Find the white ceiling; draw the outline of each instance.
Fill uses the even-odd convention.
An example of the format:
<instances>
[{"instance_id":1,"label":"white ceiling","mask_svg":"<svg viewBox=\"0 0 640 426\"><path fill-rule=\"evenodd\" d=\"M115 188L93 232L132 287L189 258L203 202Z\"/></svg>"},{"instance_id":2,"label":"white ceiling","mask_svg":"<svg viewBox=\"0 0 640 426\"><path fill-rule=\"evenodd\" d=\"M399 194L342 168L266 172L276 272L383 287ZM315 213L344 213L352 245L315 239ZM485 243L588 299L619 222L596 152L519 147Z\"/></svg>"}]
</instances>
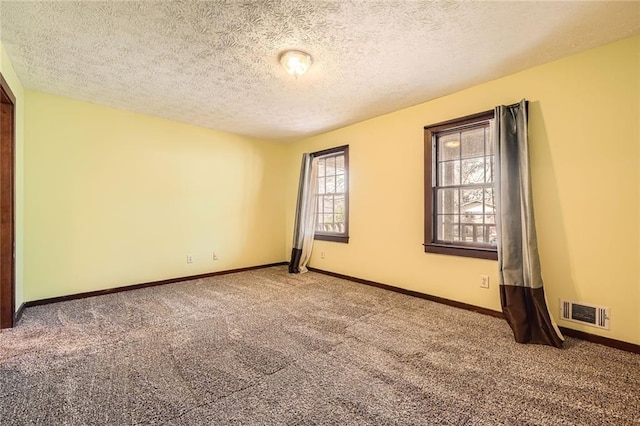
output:
<instances>
[{"instance_id":1,"label":"white ceiling","mask_svg":"<svg viewBox=\"0 0 640 426\"><path fill-rule=\"evenodd\" d=\"M205 2L185 1L164 1L0 2L0 37L24 87L225 131L284 142L334 129L422 102L640 32L640 2L531 2L379 1L230 0ZM279 53L292 47L311 53L315 62L308 73L297 79L286 74L278 62Z\"/></svg>"}]
</instances>

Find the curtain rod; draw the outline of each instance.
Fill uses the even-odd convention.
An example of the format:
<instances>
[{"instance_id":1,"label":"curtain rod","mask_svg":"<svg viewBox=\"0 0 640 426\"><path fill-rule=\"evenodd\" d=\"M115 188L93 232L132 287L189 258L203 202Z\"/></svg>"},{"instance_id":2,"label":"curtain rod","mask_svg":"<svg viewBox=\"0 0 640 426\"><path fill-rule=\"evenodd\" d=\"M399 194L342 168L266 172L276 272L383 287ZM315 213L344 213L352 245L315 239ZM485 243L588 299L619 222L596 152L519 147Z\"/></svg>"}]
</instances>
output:
<instances>
[{"instance_id":1,"label":"curtain rod","mask_svg":"<svg viewBox=\"0 0 640 426\"><path fill-rule=\"evenodd\" d=\"M519 106L520 104L520 102L516 102L518 103L514 103L509 105L505 105L506 108L510 108ZM525 102L527 105L528 106L529 101L527 100L525 100Z\"/></svg>"}]
</instances>

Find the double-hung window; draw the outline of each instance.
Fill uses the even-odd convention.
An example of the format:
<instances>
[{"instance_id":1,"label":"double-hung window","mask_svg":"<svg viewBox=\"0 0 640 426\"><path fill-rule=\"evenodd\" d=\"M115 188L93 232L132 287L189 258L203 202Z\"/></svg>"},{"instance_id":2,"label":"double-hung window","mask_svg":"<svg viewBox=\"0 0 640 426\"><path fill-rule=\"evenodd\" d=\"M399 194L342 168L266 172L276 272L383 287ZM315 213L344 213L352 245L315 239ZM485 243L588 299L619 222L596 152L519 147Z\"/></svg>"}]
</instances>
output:
<instances>
[{"instance_id":1,"label":"double-hung window","mask_svg":"<svg viewBox=\"0 0 640 426\"><path fill-rule=\"evenodd\" d=\"M334 241L347 243L349 239L348 226L348 145L312 153L314 157L318 159L318 170L316 199L317 213L315 235L316 240Z\"/></svg>"},{"instance_id":2,"label":"double-hung window","mask_svg":"<svg viewBox=\"0 0 640 426\"><path fill-rule=\"evenodd\" d=\"M494 114L492 110L482 113L425 127L425 252L491 259L497 259L496 245L497 239L495 220L496 207L494 197L494 154L492 133Z\"/></svg>"}]
</instances>

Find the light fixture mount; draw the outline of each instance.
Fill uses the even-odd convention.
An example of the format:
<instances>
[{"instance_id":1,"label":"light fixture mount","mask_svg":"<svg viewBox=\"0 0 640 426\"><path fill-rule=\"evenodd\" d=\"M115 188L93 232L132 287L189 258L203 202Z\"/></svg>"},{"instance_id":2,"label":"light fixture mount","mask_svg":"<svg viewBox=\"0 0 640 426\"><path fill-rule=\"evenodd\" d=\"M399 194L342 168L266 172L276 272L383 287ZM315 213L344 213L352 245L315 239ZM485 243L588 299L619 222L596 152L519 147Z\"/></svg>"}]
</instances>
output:
<instances>
[{"instance_id":1,"label":"light fixture mount","mask_svg":"<svg viewBox=\"0 0 640 426\"><path fill-rule=\"evenodd\" d=\"M308 53L298 50L288 50L283 52L280 56L280 62L287 72L288 73L297 77L302 75L308 70L312 63L312 57Z\"/></svg>"}]
</instances>

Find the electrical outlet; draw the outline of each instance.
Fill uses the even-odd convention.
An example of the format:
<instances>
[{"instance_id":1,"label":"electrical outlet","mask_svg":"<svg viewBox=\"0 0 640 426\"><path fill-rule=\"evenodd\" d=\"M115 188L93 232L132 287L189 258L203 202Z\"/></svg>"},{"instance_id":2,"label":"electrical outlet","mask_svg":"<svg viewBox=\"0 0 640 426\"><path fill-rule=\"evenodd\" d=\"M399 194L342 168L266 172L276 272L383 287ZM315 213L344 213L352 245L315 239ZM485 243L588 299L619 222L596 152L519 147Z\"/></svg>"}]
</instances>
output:
<instances>
[{"instance_id":1,"label":"electrical outlet","mask_svg":"<svg viewBox=\"0 0 640 426\"><path fill-rule=\"evenodd\" d=\"M187 263L189 264L193 263L193 256L190 254L188 254L187 257Z\"/></svg>"},{"instance_id":2,"label":"electrical outlet","mask_svg":"<svg viewBox=\"0 0 640 426\"><path fill-rule=\"evenodd\" d=\"M489 288L489 276L487 275L481 275L481 280L480 287L483 288Z\"/></svg>"},{"instance_id":3,"label":"electrical outlet","mask_svg":"<svg viewBox=\"0 0 640 426\"><path fill-rule=\"evenodd\" d=\"M212 258L214 261L219 260L219 259L218 255L214 252L213 251Z\"/></svg>"},{"instance_id":4,"label":"electrical outlet","mask_svg":"<svg viewBox=\"0 0 640 426\"><path fill-rule=\"evenodd\" d=\"M325 259L325 252L323 251L321 251L320 254L321 259Z\"/></svg>"}]
</instances>

